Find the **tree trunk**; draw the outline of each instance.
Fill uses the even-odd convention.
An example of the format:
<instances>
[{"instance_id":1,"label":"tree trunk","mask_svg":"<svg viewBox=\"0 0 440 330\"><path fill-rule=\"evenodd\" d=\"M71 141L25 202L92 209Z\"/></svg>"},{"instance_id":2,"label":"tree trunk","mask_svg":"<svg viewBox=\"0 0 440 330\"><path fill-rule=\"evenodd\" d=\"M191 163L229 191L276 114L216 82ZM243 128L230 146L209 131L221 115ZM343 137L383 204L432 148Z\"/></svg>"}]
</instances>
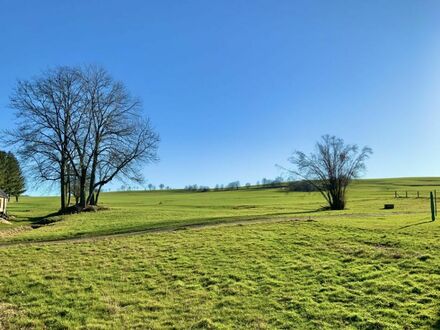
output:
<instances>
[{"instance_id":1,"label":"tree trunk","mask_svg":"<svg viewBox=\"0 0 440 330\"><path fill-rule=\"evenodd\" d=\"M80 204L79 204L81 208L85 208L87 203L86 196L86 191L85 193L86 185L86 176L87 172L85 168L83 168L81 169L80 186Z\"/></svg>"},{"instance_id":2,"label":"tree trunk","mask_svg":"<svg viewBox=\"0 0 440 330\"><path fill-rule=\"evenodd\" d=\"M332 200L330 204L330 209L333 210L344 210L345 208L345 200L343 196L332 196Z\"/></svg>"},{"instance_id":3,"label":"tree trunk","mask_svg":"<svg viewBox=\"0 0 440 330\"><path fill-rule=\"evenodd\" d=\"M60 176L60 186L61 192L60 190L61 204L61 211L64 211L66 208L65 193L66 195L65 188L65 161L63 160L61 161Z\"/></svg>"},{"instance_id":4,"label":"tree trunk","mask_svg":"<svg viewBox=\"0 0 440 330\"><path fill-rule=\"evenodd\" d=\"M71 202L71 197L72 193L71 188L71 183L70 176L69 174L67 189L67 207L69 207Z\"/></svg>"},{"instance_id":5,"label":"tree trunk","mask_svg":"<svg viewBox=\"0 0 440 330\"><path fill-rule=\"evenodd\" d=\"M88 197L87 198L87 202L91 205L95 205L94 202L94 189L95 181L96 175L95 177L96 170L94 166L92 166L91 174L89 180L90 180Z\"/></svg>"},{"instance_id":6,"label":"tree trunk","mask_svg":"<svg viewBox=\"0 0 440 330\"><path fill-rule=\"evenodd\" d=\"M95 201L95 205L98 205L98 202L100 193L102 186L99 186L97 192L96 191Z\"/></svg>"},{"instance_id":7,"label":"tree trunk","mask_svg":"<svg viewBox=\"0 0 440 330\"><path fill-rule=\"evenodd\" d=\"M95 195L93 191L89 196L89 205L96 205L95 202Z\"/></svg>"},{"instance_id":8,"label":"tree trunk","mask_svg":"<svg viewBox=\"0 0 440 330\"><path fill-rule=\"evenodd\" d=\"M94 197L95 199L94 193L95 189L96 173L98 161L98 156L99 140L100 138L98 132L95 136L95 145L93 153L93 159L92 161L90 175L89 190L88 203L92 205L96 205L95 202Z\"/></svg>"}]
</instances>

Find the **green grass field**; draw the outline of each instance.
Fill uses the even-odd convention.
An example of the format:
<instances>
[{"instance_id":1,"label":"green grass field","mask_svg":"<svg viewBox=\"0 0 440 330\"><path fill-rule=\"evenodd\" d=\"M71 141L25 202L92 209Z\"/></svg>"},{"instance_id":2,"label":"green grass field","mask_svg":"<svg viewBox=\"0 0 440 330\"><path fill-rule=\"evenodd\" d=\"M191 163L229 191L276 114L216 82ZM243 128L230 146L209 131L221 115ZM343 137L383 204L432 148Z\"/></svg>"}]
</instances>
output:
<instances>
[{"instance_id":1,"label":"green grass field","mask_svg":"<svg viewBox=\"0 0 440 330\"><path fill-rule=\"evenodd\" d=\"M206 193L170 192L128 192L103 194L102 201L109 209L105 211L60 217L48 215L57 210L57 198L31 197L10 204L10 212L16 216L12 225L0 225L0 328L72 329L171 328L218 329L240 328L329 329L440 329L440 224L430 221L428 192L437 188L440 192L440 178L412 178L405 179L363 180L354 184L349 192L347 211L320 211L324 203L318 193L288 193L275 189L255 189ZM384 203L395 203L395 210L382 210ZM408 190L409 198L393 198L396 189L402 197ZM417 190L422 198L415 198Z\"/></svg>"}]
</instances>

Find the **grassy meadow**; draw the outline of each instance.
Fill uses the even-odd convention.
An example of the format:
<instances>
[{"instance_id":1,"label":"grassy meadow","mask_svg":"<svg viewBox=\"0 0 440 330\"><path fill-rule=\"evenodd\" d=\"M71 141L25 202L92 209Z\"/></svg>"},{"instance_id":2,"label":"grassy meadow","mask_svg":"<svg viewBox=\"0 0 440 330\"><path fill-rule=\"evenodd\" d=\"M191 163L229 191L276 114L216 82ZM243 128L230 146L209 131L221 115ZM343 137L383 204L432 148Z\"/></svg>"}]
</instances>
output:
<instances>
[{"instance_id":1,"label":"grassy meadow","mask_svg":"<svg viewBox=\"0 0 440 330\"><path fill-rule=\"evenodd\" d=\"M11 225L0 224L0 329L120 329L124 328L155 329L169 328L216 329L246 328L257 329L440 329L440 224L430 221L428 192L435 189L440 190L440 178L407 178L402 179L364 180L354 183L348 194L348 208L343 211L321 211L324 202L318 193L287 193L279 189L247 189L204 193L171 191L105 193L101 201L109 210L66 216L50 216L58 207L58 199L51 197L25 197L18 203L11 202L9 210L16 218ZM384 203L395 203L395 210L383 210ZM393 198L396 190L404 197L407 190L410 198ZM418 190L421 198L415 198Z\"/></svg>"}]
</instances>

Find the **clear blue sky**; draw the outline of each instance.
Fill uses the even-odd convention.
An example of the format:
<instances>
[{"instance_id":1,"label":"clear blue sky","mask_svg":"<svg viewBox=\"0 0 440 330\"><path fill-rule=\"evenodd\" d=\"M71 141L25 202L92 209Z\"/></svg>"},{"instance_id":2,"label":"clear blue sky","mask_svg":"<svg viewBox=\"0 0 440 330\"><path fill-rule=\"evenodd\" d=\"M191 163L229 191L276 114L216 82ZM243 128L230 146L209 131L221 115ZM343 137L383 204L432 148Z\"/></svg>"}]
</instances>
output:
<instances>
[{"instance_id":1,"label":"clear blue sky","mask_svg":"<svg viewBox=\"0 0 440 330\"><path fill-rule=\"evenodd\" d=\"M322 134L335 134L349 142L372 146L374 154L368 164L367 177L440 176L439 131L440 119L440 2L427 0L347 1L284 1L280 0L252 1L243 0L219 1L33 1L2 0L0 7L0 130L13 125L13 116L8 108L8 98L17 78L28 78L51 66L93 63L103 65L117 78L125 82L129 89L143 100L145 110L161 136L160 163L146 168L145 173L150 182L178 187L190 184L212 185L238 180L244 183L274 177L281 173L274 164L287 164L286 160L294 149L308 151Z\"/></svg>"}]
</instances>

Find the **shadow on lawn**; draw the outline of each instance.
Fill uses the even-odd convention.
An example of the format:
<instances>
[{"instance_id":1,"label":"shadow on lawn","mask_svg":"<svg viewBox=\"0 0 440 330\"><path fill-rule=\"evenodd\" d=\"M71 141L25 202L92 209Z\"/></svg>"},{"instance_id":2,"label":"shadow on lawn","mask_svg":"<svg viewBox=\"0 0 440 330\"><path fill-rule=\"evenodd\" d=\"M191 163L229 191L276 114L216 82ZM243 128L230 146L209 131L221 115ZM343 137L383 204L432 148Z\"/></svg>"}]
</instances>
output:
<instances>
[{"instance_id":1,"label":"shadow on lawn","mask_svg":"<svg viewBox=\"0 0 440 330\"><path fill-rule=\"evenodd\" d=\"M301 214L306 215L307 214L320 212L326 210L322 208L313 210L290 212L280 212L260 214L253 215L231 216L218 217L206 218L195 218L190 220L186 218L186 221L176 221L175 225L181 225L182 228L192 224L205 223L209 224L224 223L239 221L266 219L270 217L301 215ZM61 216L63 215L58 212L54 212L44 216L32 217L27 218L31 222L31 226L34 230L42 227L62 220ZM168 221L162 222L156 223L155 228L161 227L165 228L173 224ZM129 232L130 231L143 230L148 229L153 227L142 225L140 228L130 228ZM115 233L123 233L126 231L123 230Z\"/></svg>"},{"instance_id":2,"label":"shadow on lawn","mask_svg":"<svg viewBox=\"0 0 440 330\"><path fill-rule=\"evenodd\" d=\"M58 216L62 215L58 212L54 212L43 216L31 217L28 218L28 222L29 220L31 224L31 227L35 229L62 220Z\"/></svg>"},{"instance_id":3,"label":"shadow on lawn","mask_svg":"<svg viewBox=\"0 0 440 330\"><path fill-rule=\"evenodd\" d=\"M43 226L51 224L62 220L63 216L75 214L82 212L94 212L108 210L108 208L103 206L95 207L86 207L81 211L75 206L69 206L65 211L61 211L53 212L43 216L29 217L25 220L31 223L31 227L35 229L39 228Z\"/></svg>"},{"instance_id":4,"label":"shadow on lawn","mask_svg":"<svg viewBox=\"0 0 440 330\"><path fill-rule=\"evenodd\" d=\"M119 230L104 230L93 232L80 232L65 236L33 239L17 242L12 241L8 242L0 242L0 248L3 246L8 246L16 244L29 244L49 242L91 239L97 239L101 237L105 237L133 235L158 232L164 232L182 230L186 230L192 228L197 228L206 227L223 224L237 224L241 225L247 222L251 223L252 221L281 219L282 220L299 220L303 218L308 221L313 221L309 216L307 220L305 214L319 212L323 209L298 212L282 212L265 214L207 218L202 218L184 219L172 221L168 220L160 222L143 224L122 228ZM59 213L55 212L45 216L35 217L29 217L28 220L34 230L42 227L62 220ZM295 215L298 214L304 214L304 217L291 219L282 217L278 218L275 216L290 215Z\"/></svg>"},{"instance_id":5,"label":"shadow on lawn","mask_svg":"<svg viewBox=\"0 0 440 330\"><path fill-rule=\"evenodd\" d=\"M411 224L403 226L398 228L399 230L420 225L431 223L434 221L431 220L427 220L429 221L424 221Z\"/></svg>"},{"instance_id":6,"label":"shadow on lawn","mask_svg":"<svg viewBox=\"0 0 440 330\"><path fill-rule=\"evenodd\" d=\"M315 213L329 210L325 208L318 208L318 209L306 211L285 212L269 213L265 214L261 214L261 216L268 216L285 215L289 215L304 214Z\"/></svg>"}]
</instances>

